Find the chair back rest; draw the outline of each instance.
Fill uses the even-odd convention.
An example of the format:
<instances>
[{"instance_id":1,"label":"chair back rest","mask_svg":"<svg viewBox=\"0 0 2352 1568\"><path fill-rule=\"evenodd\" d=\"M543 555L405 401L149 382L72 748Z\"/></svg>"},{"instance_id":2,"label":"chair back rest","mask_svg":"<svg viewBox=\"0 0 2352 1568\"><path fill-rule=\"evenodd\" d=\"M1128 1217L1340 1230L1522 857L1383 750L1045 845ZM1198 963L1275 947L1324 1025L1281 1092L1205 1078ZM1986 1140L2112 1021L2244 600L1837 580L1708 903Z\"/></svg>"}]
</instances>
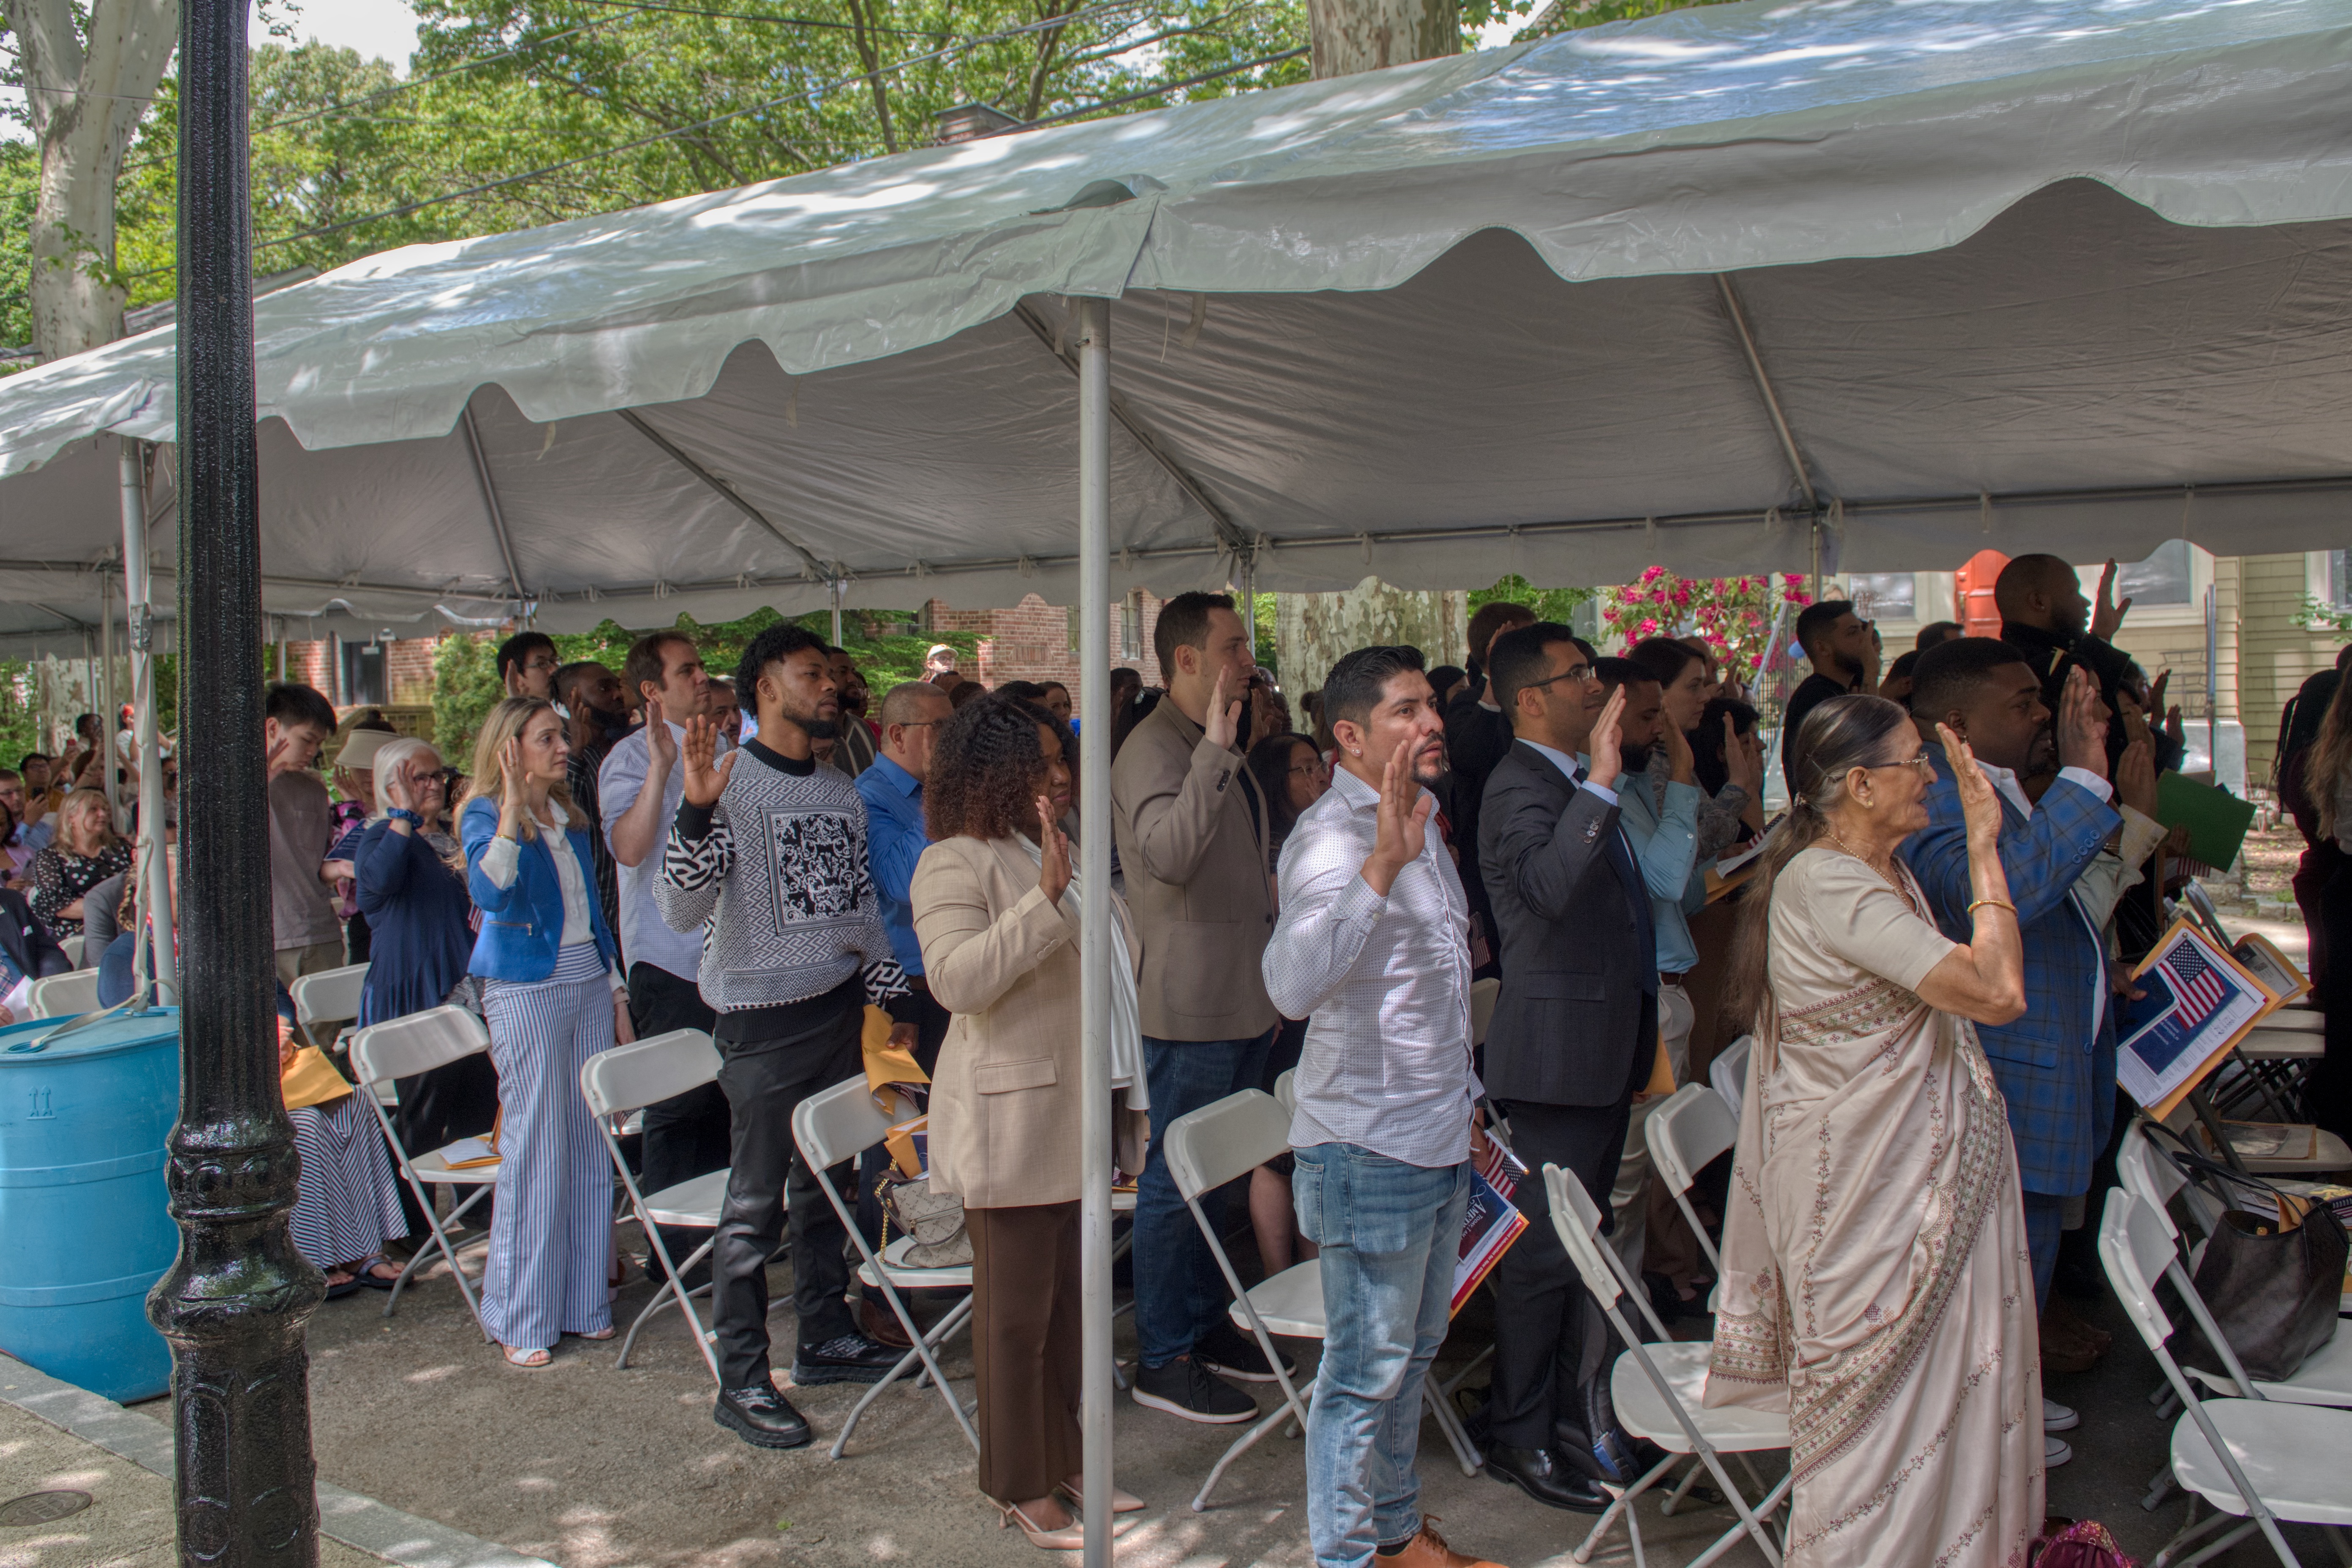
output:
<instances>
[{"instance_id":1,"label":"chair back rest","mask_svg":"<svg viewBox=\"0 0 2352 1568\"><path fill-rule=\"evenodd\" d=\"M1553 1226L1583 1282L1604 1311L1614 1305L1622 1293L1620 1282L1603 1255L1603 1245L1598 1233L1602 1218L1580 1180L1561 1171L1556 1164L1547 1163L1542 1169Z\"/></svg>"},{"instance_id":2,"label":"chair back rest","mask_svg":"<svg viewBox=\"0 0 2352 1568\"><path fill-rule=\"evenodd\" d=\"M1685 1083L1650 1115L1645 1128L1649 1150L1671 1192L1687 1192L1694 1183L1696 1173L1733 1146L1738 1133L1737 1115L1712 1087Z\"/></svg>"},{"instance_id":3,"label":"chair back rest","mask_svg":"<svg viewBox=\"0 0 2352 1568\"><path fill-rule=\"evenodd\" d=\"M2141 1198L2121 1186L2110 1190L2099 1236L2099 1249L2107 1276L2136 1330L2151 1350L2160 1351L2171 1331L2170 1321L2157 1298L2153 1286L2178 1258L2174 1240L2158 1212Z\"/></svg>"},{"instance_id":4,"label":"chair back rest","mask_svg":"<svg viewBox=\"0 0 2352 1568\"><path fill-rule=\"evenodd\" d=\"M98 1009L99 969L92 968L69 972L34 981L29 995L32 1016L39 1018L77 1016Z\"/></svg>"},{"instance_id":5,"label":"chair back rest","mask_svg":"<svg viewBox=\"0 0 2352 1568\"><path fill-rule=\"evenodd\" d=\"M863 1073L802 1100L792 1115L793 1137L814 1171L824 1172L881 1142L895 1121L877 1105Z\"/></svg>"},{"instance_id":6,"label":"chair back rest","mask_svg":"<svg viewBox=\"0 0 2352 1568\"><path fill-rule=\"evenodd\" d=\"M582 1092L593 1116L622 1115L679 1095L716 1079L721 1059L709 1036L700 1029L682 1028L595 1053L583 1064L580 1075Z\"/></svg>"},{"instance_id":7,"label":"chair back rest","mask_svg":"<svg viewBox=\"0 0 2352 1568\"><path fill-rule=\"evenodd\" d=\"M1474 1047L1484 1044L1499 995L1500 983L1498 978L1489 977L1475 981L1470 989L1471 1037Z\"/></svg>"},{"instance_id":8,"label":"chair back rest","mask_svg":"<svg viewBox=\"0 0 2352 1568\"><path fill-rule=\"evenodd\" d=\"M70 966L77 970L82 967L82 956L86 947L85 936L80 933L58 938L58 945L67 957Z\"/></svg>"},{"instance_id":9,"label":"chair back rest","mask_svg":"<svg viewBox=\"0 0 2352 1568\"><path fill-rule=\"evenodd\" d=\"M1287 1152L1290 1117L1273 1096L1247 1088L1177 1119L1167 1129L1167 1163L1181 1194L1188 1200L1220 1186Z\"/></svg>"},{"instance_id":10,"label":"chair back rest","mask_svg":"<svg viewBox=\"0 0 2352 1568\"><path fill-rule=\"evenodd\" d=\"M2178 1235L2166 1206L2170 1199L2187 1182L2183 1173L2157 1150L2141 1127L2135 1122L2126 1125L2116 1155L2118 1179L2123 1188L2153 1209L2169 1234Z\"/></svg>"},{"instance_id":11,"label":"chair back rest","mask_svg":"<svg viewBox=\"0 0 2352 1568\"><path fill-rule=\"evenodd\" d=\"M373 1025L355 1032L351 1038L350 1060L360 1087L369 1087L380 1082L419 1074L487 1049L490 1041L483 1021L461 1006L444 1005Z\"/></svg>"},{"instance_id":12,"label":"chair back rest","mask_svg":"<svg viewBox=\"0 0 2352 1568\"><path fill-rule=\"evenodd\" d=\"M1286 1069L1277 1077L1273 1092L1277 1102L1286 1113L1296 1112L1296 1068Z\"/></svg>"},{"instance_id":13,"label":"chair back rest","mask_svg":"<svg viewBox=\"0 0 2352 1568\"><path fill-rule=\"evenodd\" d=\"M1753 1039L1752 1036L1742 1035L1716 1057L1709 1068L1709 1081L1731 1110L1736 1121L1742 1106Z\"/></svg>"},{"instance_id":14,"label":"chair back rest","mask_svg":"<svg viewBox=\"0 0 2352 1568\"><path fill-rule=\"evenodd\" d=\"M360 1009L362 990L370 964L362 963L314 973L298 978L289 988L299 1023L306 1028L315 1021L341 1022L356 1019Z\"/></svg>"}]
</instances>

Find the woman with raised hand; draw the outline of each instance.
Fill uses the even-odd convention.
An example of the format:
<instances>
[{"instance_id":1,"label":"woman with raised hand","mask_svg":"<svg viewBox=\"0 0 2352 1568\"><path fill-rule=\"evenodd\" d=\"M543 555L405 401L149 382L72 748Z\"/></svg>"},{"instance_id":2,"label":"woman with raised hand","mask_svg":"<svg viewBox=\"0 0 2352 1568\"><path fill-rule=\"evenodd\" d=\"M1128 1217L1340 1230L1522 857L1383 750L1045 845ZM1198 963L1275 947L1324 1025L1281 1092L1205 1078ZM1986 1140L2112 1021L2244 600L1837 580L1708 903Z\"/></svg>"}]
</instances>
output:
<instances>
[{"instance_id":1,"label":"woman with raised hand","mask_svg":"<svg viewBox=\"0 0 2352 1568\"><path fill-rule=\"evenodd\" d=\"M68 795L58 810L55 841L39 851L33 862L32 908L59 938L82 934L84 927L83 895L99 883L130 869L132 859L131 847L113 830L111 809L103 795L95 788L78 788Z\"/></svg>"},{"instance_id":2,"label":"woman with raised hand","mask_svg":"<svg viewBox=\"0 0 2352 1568\"><path fill-rule=\"evenodd\" d=\"M1850 695L1822 702L1802 722L1792 807L1745 900L1729 1005L1756 1035L1736 1149L1706 1403L1788 1409L1794 1486L1786 1555L1790 1568L1990 1568L2021 1562L2044 1517L2042 1406L2034 1300L2017 1166L2002 1100L1973 1028L2012 1021L2026 1010L2020 930L1997 849L2001 807L1966 745L1938 726L1965 808L1973 900L1970 942L1947 940L1896 847L1928 824L1929 755L1905 710L1877 696Z\"/></svg>"},{"instance_id":3,"label":"woman with raised hand","mask_svg":"<svg viewBox=\"0 0 2352 1568\"><path fill-rule=\"evenodd\" d=\"M1132 1173L1142 1166L1144 1084L1135 981L1141 952L1124 901L1108 889L1081 888L1062 820L1071 807L1074 742L1067 728L1043 707L992 693L960 708L939 731L924 793L929 839L909 886L912 914L932 995L953 1015L939 1059L930 1107L929 1150L934 1187L962 1198L973 1254L973 1352L979 1399L979 1486L1034 1545L1076 1551L1081 1531L1079 1209L1081 1158L1080 908L1085 898L1108 897L1112 915L1111 1059L1118 1164ZM1139 1500L1114 1492L1115 1512L1141 1509Z\"/></svg>"},{"instance_id":4,"label":"woman with raised hand","mask_svg":"<svg viewBox=\"0 0 2352 1568\"><path fill-rule=\"evenodd\" d=\"M511 1365L545 1368L560 1334L599 1340L612 1337L608 1272L612 1252L612 1175L579 1087L580 1067L593 1053L634 1039L614 942L594 894L585 818L570 799L565 782L569 751L563 721L551 703L533 698L509 698L494 708L481 729L460 826L470 893L482 916L469 970L480 978L500 1109L496 1206L481 1295L482 1320Z\"/></svg>"}]
</instances>

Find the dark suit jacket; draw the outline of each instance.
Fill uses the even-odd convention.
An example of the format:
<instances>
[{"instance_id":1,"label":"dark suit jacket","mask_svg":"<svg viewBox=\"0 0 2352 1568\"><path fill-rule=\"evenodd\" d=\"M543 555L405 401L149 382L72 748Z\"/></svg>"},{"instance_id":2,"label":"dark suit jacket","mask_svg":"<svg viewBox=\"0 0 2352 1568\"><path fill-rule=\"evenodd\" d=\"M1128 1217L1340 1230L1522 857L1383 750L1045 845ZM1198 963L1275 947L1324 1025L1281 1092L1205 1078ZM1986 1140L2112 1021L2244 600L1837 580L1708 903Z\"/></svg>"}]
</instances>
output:
<instances>
[{"instance_id":1,"label":"dark suit jacket","mask_svg":"<svg viewBox=\"0 0 2352 1568\"><path fill-rule=\"evenodd\" d=\"M1617 853L1619 810L1591 791L1575 787L1546 756L1517 742L1490 774L1480 812L1479 862L1503 944L1502 987L1485 1043L1485 1085L1495 1100L1573 1106L1610 1105L1647 1081L1656 1041L1639 1037L1643 995L1656 990L1654 932L1647 893L1636 881L1629 855Z\"/></svg>"},{"instance_id":2,"label":"dark suit jacket","mask_svg":"<svg viewBox=\"0 0 2352 1568\"><path fill-rule=\"evenodd\" d=\"M1448 816L1464 864L1464 886L1471 913L1477 917L1500 964L1502 953L1494 911L1475 864L1480 850L1479 816L1484 790L1495 766L1515 743L1508 721L1502 714L1489 711L1466 694L1450 707L1444 716L1450 773Z\"/></svg>"},{"instance_id":3,"label":"dark suit jacket","mask_svg":"<svg viewBox=\"0 0 2352 1568\"><path fill-rule=\"evenodd\" d=\"M25 894L10 889L0 889L0 945L22 973L35 980L70 971L73 966L48 927L34 913Z\"/></svg>"}]
</instances>

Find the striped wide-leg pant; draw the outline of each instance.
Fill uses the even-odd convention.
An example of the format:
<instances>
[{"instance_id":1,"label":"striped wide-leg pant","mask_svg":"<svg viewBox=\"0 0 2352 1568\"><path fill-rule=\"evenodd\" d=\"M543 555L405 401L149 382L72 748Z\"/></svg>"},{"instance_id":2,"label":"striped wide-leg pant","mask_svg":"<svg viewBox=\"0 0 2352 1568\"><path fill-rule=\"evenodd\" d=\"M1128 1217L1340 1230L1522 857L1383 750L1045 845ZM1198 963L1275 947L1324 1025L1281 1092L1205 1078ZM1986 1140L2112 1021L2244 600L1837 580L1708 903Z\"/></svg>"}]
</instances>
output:
<instances>
[{"instance_id":1,"label":"striped wide-leg pant","mask_svg":"<svg viewBox=\"0 0 2352 1568\"><path fill-rule=\"evenodd\" d=\"M562 1333L596 1332L611 1326L608 1281L613 1217L613 1170L580 1090L579 1071L588 1057L614 1045L613 993L595 944L565 946L550 980L535 983L485 982L484 1005L502 1114L494 1213L481 1299L484 1325L500 1344L515 1349L552 1349Z\"/></svg>"},{"instance_id":2,"label":"striped wide-leg pant","mask_svg":"<svg viewBox=\"0 0 2352 1568\"><path fill-rule=\"evenodd\" d=\"M297 1202L289 1220L297 1250L321 1270L379 1255L386 1237L404 1235L406 1230L389 1155L375 1117L356 1092L317 1106L297 1108L288 1111L299 1160Z\"/></svg>"}]
</instances>

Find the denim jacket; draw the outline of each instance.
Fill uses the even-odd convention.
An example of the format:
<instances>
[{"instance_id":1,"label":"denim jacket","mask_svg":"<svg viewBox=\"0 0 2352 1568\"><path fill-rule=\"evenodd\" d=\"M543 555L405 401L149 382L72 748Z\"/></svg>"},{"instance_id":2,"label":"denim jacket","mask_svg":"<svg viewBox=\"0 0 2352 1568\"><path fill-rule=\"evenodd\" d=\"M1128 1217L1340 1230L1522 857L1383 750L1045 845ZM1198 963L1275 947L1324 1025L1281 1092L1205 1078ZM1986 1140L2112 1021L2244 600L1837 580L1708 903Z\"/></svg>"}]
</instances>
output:
<instances>
[{"instance_id":1,"label":"denim jacket","mask_svg":"<svg viewBox=\"0 0 2352 1568\"><path fill-rule=\"evenodd\" d=\"M481 869L481 859L497 831L500 814L496 802L482 796L468 802L459 818L469 892L483 916L467 972L478 976L525 983L543 981L554 973L563 925L563 900L552 857L535 835L521 843L516 879L509 888L499 889ZM575 826L568 834L583 879L589 879L589 910L596 944L608 968L616 963L617 947L594 893L587 830Z\"/></svg>"}]
</instances>

